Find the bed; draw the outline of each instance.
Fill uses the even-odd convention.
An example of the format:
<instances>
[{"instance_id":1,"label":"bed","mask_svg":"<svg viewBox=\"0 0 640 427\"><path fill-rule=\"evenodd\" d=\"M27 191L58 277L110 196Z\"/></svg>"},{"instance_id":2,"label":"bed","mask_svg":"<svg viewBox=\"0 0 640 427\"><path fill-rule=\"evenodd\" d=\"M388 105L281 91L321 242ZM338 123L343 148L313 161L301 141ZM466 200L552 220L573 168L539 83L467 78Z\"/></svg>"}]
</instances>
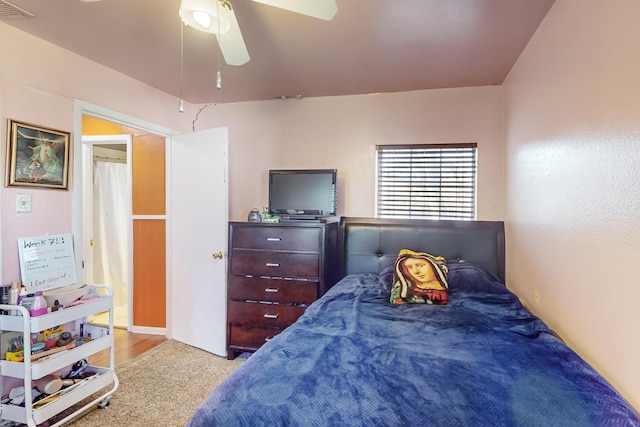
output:
<instances>
[{"instance_id":1,"label":"bed","mask_svg":"<svg viewBox=\"0 0 640 427\"><path fill-rule=\"evenodd\" d=\"M634 410L601 376L556 337L541 320L529 313L505 285L504 223L500 222L380 220L364 218L342 218L340 227L341 255L336 264L345 277L305 311L304 316L254 353L201 404L190 419L188 426L521 426L639 426L640 422ZM390 303L395 261L400 250L410 248L445 257L448 269L448 305Z\"/></svg>"}]
</instances>

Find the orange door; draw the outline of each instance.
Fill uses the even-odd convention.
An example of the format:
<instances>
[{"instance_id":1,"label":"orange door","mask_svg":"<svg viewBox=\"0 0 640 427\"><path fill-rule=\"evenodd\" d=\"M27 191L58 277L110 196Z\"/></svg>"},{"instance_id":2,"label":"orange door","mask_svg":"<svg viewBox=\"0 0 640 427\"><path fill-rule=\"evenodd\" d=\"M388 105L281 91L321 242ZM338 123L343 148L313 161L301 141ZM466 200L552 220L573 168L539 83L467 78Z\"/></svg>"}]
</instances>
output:
<instances>
[{"instance_id":1,"label":"orange door","mask_svg":"<svg viewBox=\"0 0 640 427\"><path fill-rule=\"evenodd\" d=\"M132 201L134 222L133 227L133 326L166 327L166 258L165 237L166 231L165 138L157 135L149 134L133 137L133 176Z\"/></svg>"}]
</instances>

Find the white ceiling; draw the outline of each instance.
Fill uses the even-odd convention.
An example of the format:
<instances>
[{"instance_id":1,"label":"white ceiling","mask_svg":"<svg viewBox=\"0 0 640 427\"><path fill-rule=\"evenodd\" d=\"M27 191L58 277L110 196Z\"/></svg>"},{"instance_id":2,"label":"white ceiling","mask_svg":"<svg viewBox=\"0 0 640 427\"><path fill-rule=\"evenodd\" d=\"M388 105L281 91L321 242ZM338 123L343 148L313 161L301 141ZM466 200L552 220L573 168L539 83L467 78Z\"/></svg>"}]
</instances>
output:
<instances>
[{"instance_id":1,"label":"white ceiling","mask_svg":"<svg viewBox=\"0 0 640 427\"><path fill-rule=\"evenodd\" d=\"M279 97L313 97L501 84L555 0L337 0L338 12L332 21L319 20L247 0L231 0L251 58L247 64L238 67L225 65L223 58L219 59L223 82L222 90L214 88L218 61L216 36L185 27L182 98L193 103L214 103L273 99ZM12 4L31 13L33 17L9 15L0 16L0 21L23 30L175 96L181 98L181 23L178 13L181 0L104 0L88 3L77 0L7 0Z\"/></svg>"}]
</instances>

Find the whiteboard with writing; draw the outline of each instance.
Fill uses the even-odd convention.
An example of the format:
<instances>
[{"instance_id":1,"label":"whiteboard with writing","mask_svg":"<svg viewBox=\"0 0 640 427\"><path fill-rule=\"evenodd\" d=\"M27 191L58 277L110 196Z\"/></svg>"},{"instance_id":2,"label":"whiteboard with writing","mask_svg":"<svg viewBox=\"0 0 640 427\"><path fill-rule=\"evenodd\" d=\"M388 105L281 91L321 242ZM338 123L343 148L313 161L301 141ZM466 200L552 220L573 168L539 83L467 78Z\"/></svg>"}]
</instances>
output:
<instances>
[{"instance_id":1,"label":"whiteboard with writing","mask_svg":"<svg viewBox=\"0 0 640 427\"><path fill-rule=\"evenodd\" d=\"M19 257L22 281L28 292L58 288L76 283L76 270L71 235L66 233L61 235L51 235L39 237L19 238L18 243Z\"/></svg>"}]
</instances>

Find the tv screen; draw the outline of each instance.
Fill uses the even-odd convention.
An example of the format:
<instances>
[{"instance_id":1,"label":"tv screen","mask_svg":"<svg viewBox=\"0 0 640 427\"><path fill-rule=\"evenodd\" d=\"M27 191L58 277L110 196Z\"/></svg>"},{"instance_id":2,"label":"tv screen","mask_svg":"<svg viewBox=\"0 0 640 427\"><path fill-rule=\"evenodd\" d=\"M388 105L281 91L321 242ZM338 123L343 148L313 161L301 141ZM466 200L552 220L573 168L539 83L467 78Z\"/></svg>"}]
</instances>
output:
<instances>
[{"instance_id":1,"label":"tv screen","mask_svg":"<svg viewBox=\"0 0 640 427\"><path fill-rule=\"evenodd\" d=\"M310 169L306 170L269 170L269 214L278 215L285 218L314 218L326 216L334 216L336 212L336 191L337 169Z\"/></svg>"}]
</instances>

